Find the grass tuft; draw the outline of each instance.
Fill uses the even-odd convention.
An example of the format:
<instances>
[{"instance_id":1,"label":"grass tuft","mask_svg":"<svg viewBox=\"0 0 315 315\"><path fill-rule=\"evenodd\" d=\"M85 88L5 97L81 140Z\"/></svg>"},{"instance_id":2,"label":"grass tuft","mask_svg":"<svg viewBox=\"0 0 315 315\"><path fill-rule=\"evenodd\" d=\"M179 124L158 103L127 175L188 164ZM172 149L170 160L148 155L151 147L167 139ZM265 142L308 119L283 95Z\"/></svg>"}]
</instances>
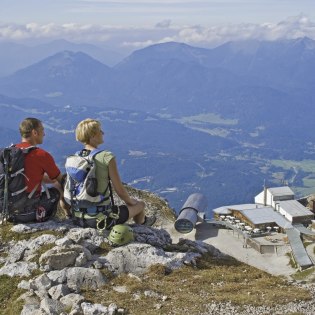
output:
<instances>
[{"instance_id":1,"label":"grass tuft","mask_svg":"<svg viewBox=\"0 0 315 315\"><path fill-rule=\"evenodd\" d=\"M1 304L0 313L2 315L11 315L20 314L21 311L23 307L23 301L17 301L18 297L25 291L17 288L18 283L22 280L19 278L12 278L8 276L4 275L0 275L0 306Z\"/></svg>"},{"instance_id":2,"label":"grass tuft","mask_svg":"<svg viewBox=\"0 0 315 315\"><path fill-rule=\"evenodd\" d=\"M296 272L293 276L292 274L292 278L296 280L304 280L309 278L310 277L315 275L315 267L313 267L300 271Z\"/></svg>"},{"instance_id":3,"label":"grass tuft","mask_svg":"<svg viewBox=\"0 0 315 315\"><path fill-rule=\"evenodd\" d=\"M104 256L108 254L112 249L112 247L106 242L102 242L99 247L95 249L94 254L96 254L100 256Z\"/></svg>"},{"instance_id":4,"label":"grass tuft","mask_svg":"<svg viewBox=\"0 0 315 315\"><path fill-rule=\"evenodd\" d=\"M26 233L18 233L11 231L13 224L9 223L5 223L7 224L2 225L0 229L0 240L4 243L12 241L16 241L15 242L23 240L30 240L31 238L35 238L42 235L46 234L55 235L55 236L60 238L64 236L62 232L50 230L46 230L34 232Z\"/></svg>"}]
</instances>

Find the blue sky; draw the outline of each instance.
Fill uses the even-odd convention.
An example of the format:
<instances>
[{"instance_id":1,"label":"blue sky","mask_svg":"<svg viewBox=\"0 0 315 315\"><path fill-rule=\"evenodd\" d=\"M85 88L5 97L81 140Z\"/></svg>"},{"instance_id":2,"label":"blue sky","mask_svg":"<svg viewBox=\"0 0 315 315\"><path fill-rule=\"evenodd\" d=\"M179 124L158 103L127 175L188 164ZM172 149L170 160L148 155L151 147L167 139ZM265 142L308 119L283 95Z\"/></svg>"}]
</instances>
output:
<instances>
[{"instance_id":1,"label":"blue sky","mask_svg":"<svg viewBox=\"0 0 315 315\"><path fill-rule=\"evenodd\" d=\"M29 23L33 22L40 23L84 23L122 25L130 25L139 26L159 23L161 20L169 19L178 24L201 24L207 26L219 23L247 23L278 22L290 16L301 14L299 13L311 14L314 19L315 13L315 1L311 0L200 0L193 1L187 0L139 0L135 1L127 0L110 1L100 0L1 0L1 22Z\"/></svg>"},{"instance_id":2,"label":"blue sky","mask_svg":"<svg viewBox=\"0 0 315 315\"><path fill-rule=\"evenodd\" d=\"M79 42L97 42L118 47L133 49L143 47L150 44L172 40L184 42L197 46L211 47L229 40L236 40L252 38L273 40L279 38L294 38L302 36L308 36L315 39L315 0L198 0L194 1L186 0L139 0L135 1L127 0L110 1L100 0L0 0L0 41L35 41L62 38Z\"/></svg>"}]
</instances>

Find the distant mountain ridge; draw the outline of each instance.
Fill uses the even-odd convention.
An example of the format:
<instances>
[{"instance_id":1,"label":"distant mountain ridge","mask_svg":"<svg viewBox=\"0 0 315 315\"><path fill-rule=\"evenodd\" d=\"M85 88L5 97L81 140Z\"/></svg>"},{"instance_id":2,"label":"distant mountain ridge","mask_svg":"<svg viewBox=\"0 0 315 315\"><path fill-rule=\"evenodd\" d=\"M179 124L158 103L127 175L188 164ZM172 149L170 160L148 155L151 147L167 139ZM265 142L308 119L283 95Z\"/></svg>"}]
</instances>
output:
<instances>
[{"instance_id":1,"label":"distant mountain ridge","mask_svg":"<svg viewBox=\"0 0 315 315\"><path fill-rule=\"evenodd\" d=\"M233 118L240 116L241 106L233 107L230 101L242 104L244 111L248 112L247 95L255 101L257 93L249 91L260 89L265 91L263 95L278 94L277 98L301 102L303 107L308 107L309 101L314 100L315 68L315 42L306 38L297 40L278 42L260 42L254 41L238 43L228 43L212 50L193 47L185 44L171 42L152 46L136 51L116 66L111 68L104 65L84 53L60 52L20 71L8 77L0 79L0 93L14 97L33 97L59 105L102 106L113 106L121 108L158 112L163 108L167 108L168 113L177 116L211 111L220 114L229 115ZM276 107L272 102L263 104L267 109ZM230 100L226 100L227 94Z\"/></svg>"},{"instance_id":2,"label":"distant mountain ridge","mask_svg":"<svg viewBox=\"0 0 315 315\"><path fill-rule=\"evenodd\" d=\"M70 102L74 104L78 101L87 103L92 102L97 102L99 98L104 97L103 88L109 78L110 68L100 62L81 52L76 52L64 51L45 59L31 66L18 71L13 75L1 80L3 83L4 90L11 89L10 93L6 92L5 94L15 97L29 97L51 102L55 98L63 98L63 104ZM80 91L79 98L76 97L78 91Z\"/></svg>"},{"instance_id":3,"label":"distant mountain ridge","mask_svg":"<svg viewBox=\"0 0 315 315\"><path fill-rule=\"evenodd\" d=\"M122 67L126 67L126 64L134 64L147 62L151 60L168 60L172 59L179 60L186 63L190 62L195 63L203 64L202 60L206 58L209 53L209 49L200 48L194 47L183 43L171 42L166 43L153 45L134 52L114 67L118 69Z\"/></svg>"},{"instance_id":4,"label":"distant mountain ridge","mask_svg":"<svg viewBox=\"0 0 315 315\"><path fill-rule=\"evenodd\" d=\"M274 87L276 84L282 87L289 87L294 84L304 88L306 83L308 88L315 80L312 74L314 71L315 42L307 37L295 40L291 40L270 42L249 41L239 42L230 42L213 49L208 49L193 47L185 44L172 42L154 45L148 47L134 52L112 69L118 72L133 71L138 68L142 70L145 69L145 65L155 65L161 69L167 64L175 60L186 65L190 64L194 65L198 64L203 67L224 69L228 71L232 72L236 75L247 76L261 80L266 84L271 80L270 85ZM50 57L41 61L46 62ZM303 81L299 76L304 75ZM61 47L68 46L65 44L59 46ZM31 66L23 70L31 69ZM69 42L68 47L72 47ZM77 45L78 49L82 46Z\"/></svg>"},{"instance_id":5,"label":"distant mountain ridge","mask_svg":"<svg viewBox=\"0 0 315 315\"><path fill-rule=\"evenodd\" d=\"M88 54L95 59L107 65L112 66L116 64L123 59L124 56L107 48L102 48L89 44L81 44L73 43L62 39L60 40L56 40L43 44L32 46L10 42L0 42L0 77L10 75L17 71L22 69L51 56L59 52L66 51L78 52L80 51Z\"/></svg>"},{"instance_id":6,"label":"distant mountain ridge","mask_svg":"<svg viewBox=\"0 0 315 315\"><path fill-rule=\"evenodd\" d=\"M258 77L271 86L288 91L293 88L310 89L315 83L315 79L313 75L315 68L315 41L308 38L301 38L294 40L287 40L271 42L262 42L254 41L239 43L228 43L217 48L211 51L214 55L218 54L222 57L219 62L219 66L241 74L246 74ZM208 65L212 65L211 61L215 59L211 55Z\"/></svg>"}]
</instances>

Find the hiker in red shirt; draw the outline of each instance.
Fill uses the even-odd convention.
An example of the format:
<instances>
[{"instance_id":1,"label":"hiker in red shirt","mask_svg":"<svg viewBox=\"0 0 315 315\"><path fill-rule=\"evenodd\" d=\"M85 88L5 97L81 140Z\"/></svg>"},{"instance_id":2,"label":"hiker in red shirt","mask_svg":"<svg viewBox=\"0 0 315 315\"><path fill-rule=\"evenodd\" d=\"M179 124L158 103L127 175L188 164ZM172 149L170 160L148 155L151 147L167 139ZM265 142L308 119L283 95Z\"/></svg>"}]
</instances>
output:
<instances>
[{"instance_id":1,"label":"hiker in red shirt","mask_svg":"<svg viewBox=\"0 0 315 315\"><path fill-rule=\"evenodd\" d=\"M38 221L42 221L54 215L57 209L58 202L60 199L60 204L63 210L66 212L66 207L63 201L62 194L62 188L61 184L63 177L52 156L46 151L36 146L42 144L45 134L43 125L41 121L35 118L26 118L20 123L19 130L22 138L20 143L15 145L16 147L23 148L36 147L25 156L25 174L27 187L26 191L31 194L32 200L36 200L40 203L35 203L35 209ZM42 182L46 186L47 183L50 187L45 189L45 192L41 193L42 187Z\"/></svg>"}]
</instances>

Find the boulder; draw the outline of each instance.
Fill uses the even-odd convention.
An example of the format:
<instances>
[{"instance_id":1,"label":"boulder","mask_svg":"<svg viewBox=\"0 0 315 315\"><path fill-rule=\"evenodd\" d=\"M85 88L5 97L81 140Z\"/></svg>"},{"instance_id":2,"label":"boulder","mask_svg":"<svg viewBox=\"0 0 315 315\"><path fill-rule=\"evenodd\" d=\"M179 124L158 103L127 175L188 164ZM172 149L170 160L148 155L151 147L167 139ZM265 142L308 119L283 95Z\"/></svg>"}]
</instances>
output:
<instances>
[{"instance_id":1,"label":"boulder","mask_svg":"<svg viewBox=\"0 0 315 315\"><path fill-rule=\"evenodd\" d=\"M64 296L60 298L60 302L67 306L67 307L72 309L79 305L85 300L84 296L78 294L72 293L69 294Z\"/></svg>"},{"instance_id":2,"label":"boulder","mask_svg":"<svg viewBox=\"0 0 315 315\"><path fill-rule=\"evenodd\" d=\"M18 289L19 288L26 290L30 290L30 283L31 281L22 280L18 285Z\"/></svg>"},{"instance_id":3,"label":"boulder","mask_svg":"<svg viewBox=\"0 0 315 315\"><path fill-rule=\"evenodd\" d=\"M63 237L63 238L55 240L57 241L54 243L58 246L68 246L74 244L74 241L72 240L67 237Z\"/></svg>"},{"instance_id":4,"label":"boulder","mask_svg":"<svg viewBox=\"0 0 315 315\"><path fill-rule=\"evenodd\" d=\"M50 250L49 250L42 255L39 260L40 265L43 266L47 265L50 270L60 270L70 266L83 266L86 262L92 258L91 252L80 245L71 245L69 246L56 246Z\"/></svg>"},{"instance_id":5,"label":"boulder","mask_svg":"<svg viewBox=\"0 0 315 315\"><path fill-rule=\"evenodd\" d=\"M31 281L30 282L30 289L34 290L35 291L41 291L45 292L51 288L52 286L52 282L46 274L41 274L43 275L40 275Z\"/></svg>"},{"instance_id":6,"label":"boulder","mask_svg":"<svg viewBox=\"0 0 315 315\"><path fill-rule=\"evenodd\" d=\"M42 231L50 231L65 232L70 229L73 225L66 222L59 222L51 220L49 220L45 222L34 223L18 224L13 226L11 229L12 232L21 233L26 233Z\"/></svg>"},{"instance_id":7,"label":"boulder","mask_svg":"<svg viewBox=\"0 0 315 315\"><path fill-rule=\"evenodd\" d=\"M211 253L211 256L215 257L220 258L226 257L226 255L212 245L205 243L201 241L194 241L187 239L181 238L178 243L178 245L184 247L187 251L196 252L201 253L199 254Z\"/></svg>"},{"instance_id":8,"label":"boulder","mask_svg":"<svg viewBox=\"0 0 315 315\"><path fill-rule=\"evenodd\" d=\"M87 288L90 290L96 290L102 287L108 281L105 277L100 271L96 269L77 267L67 268L67 284L69 288L73 291L77 293L81 293L81 288Z\"/></svg>"},{"instance_id":9,"label":"boulder","mask_svg":"<svg viewBox=\"0 0 315 315\"><path fill-rule=\"evenodd\" d=\"M23 260L25 251L28 249L27 244L25 241L20 241L10 248L9 250L7 259L6 259L8 263L13 263Z\"/></svg>"},{"instance_id":10,"label":"boulder","mask_svg":"<svg viewBox=\"0 0 315 315\"><path fill-rule=\"evenodd\" d=\"M140 243L144 243L149 244L153 246L159 247L163 247L172 243L172 240L170 235L166 230L162 229L158 229L141 225L133 224L135 225L131 225L132 228L134 232L135 240L136 241Z\"/></svg>"},{"instance_id":11,"label":"boulder","mask_svg":"<svg viewBox=\"0 0 315 315\"><path fill-rule=\"evenodd\" d=\"M35 315L43 314L41 315L47 314L42 310L41 312L40 307L40 305L34 304L28 304L24 305L22 310L20 314L21 315Z\"/></svg>"},{"instance_id":12,"label":"boulder","mask_svg":"<svg viewBox=\"0 0 315 315\"><path fill-rule=\"evenodd\" d=\"M48 278L52 281L53 285L61 284L66 283L67 279L67 269L62 269L64 270L59 270L51 271L47 273Z\"/></svg>"},{"instance_id":13,"label":"boulder","mask_svg":"<svg viewBox=\"0 0 315 315\"><path fill-rule=\"evenodd\" d=\"M9 249L8 253L7 262L12 263L17 262L23 260L27 260L27 258L31 256L39 250L41 246L54 243L57 239L55 235L45 234L27 241L23 240L18 242L11 247Z\"/></svg>"},{"instance_id":14,"label":"boulder","mask_svg":"<svg viewBox=\"0 0 315 315\"><path fill-rule=\"evenodd\" d=\"M54 300L49 298L45 298L41 301L40 308L46 312L46 314L53 315L59 315L63 312L66 311L66 306L59 301Z\"/></svg>"},{"instance_id":15,"label":"boulder","mask_svg":"<svg viewBox=\"0 0 315 315\"><path fill-rule=\"evenodd\" d=\"M108 308L100 304L93 304L85 302L84 301L81 305L82 310L84 315L109 315Z\"/></svg>"},{"instance_id":16,"label":"boulder","mask_svg":"<svg viewBox=\"0 0 315 315\"><path fill-rule=\"evenodd\" d=\"M114 249L107 254L104 258L104 264L108 269L116 274L125 273L141 274L146 272L150 266L157 264L161 264L173 269L178 268L188 261L190 261L200 256L198 253L183 253L165 252L163 249L154 247L148 244L131 243L131 244Z\"/></svg>"},{"instance_id":17,"label":"boulder","mask_svg":"<svg viewBox=\"0 0 315 315\"><path fill-rule=\"evenodd\" d=\"M63 284L59 284L59 285L54 286L49 289L48 292L49 296L53 299L55 300L59 300L60 298L65 296L69 294L70 292L70 291L67 285Z\"/></svg>"},{"instance_id":18,"label":"boulder","mask_svg":"<svg viewBox=\"0 0 315 315\"><path fill-rule=\"evenodd\" d=\"M100 288L108 281L105 277L99 270L95 269L79 267L69 267L71 268L66 268L62 270L54 271L47 273L47 277L51 280L53 285L64 284L68 286L71 291L79 293L81 288L81 287L88 288L91 290L95 290Z\"/></svg>"},{"instance_id":19,"label":"boulder","mask_svg":"<svg viewBox=\"0 0 315 315\"><path fill-rule=\"evenodd\" d=\"M38 269L38 265L36 263L32 262L27 262L19 261L21 262L17 262L9 264L4 265L0 270L0 275L7 275L11 277L27 277L31 276L32 271Z\"/></svg>"},{"instance_id":20,"label":"boulder","mask_svg":"<svg viewBox=\"0 0 315 315\"><path fill-rule=\"evenodd\" d=\"M105 240L104 236L99 233L96 229L88 228L82 229L84 228L73 228L68 232L67 237L69 239L75 243L83 246L91 252L94 252L96 248L98 248Z\"/></svg>"}]
</instances>

